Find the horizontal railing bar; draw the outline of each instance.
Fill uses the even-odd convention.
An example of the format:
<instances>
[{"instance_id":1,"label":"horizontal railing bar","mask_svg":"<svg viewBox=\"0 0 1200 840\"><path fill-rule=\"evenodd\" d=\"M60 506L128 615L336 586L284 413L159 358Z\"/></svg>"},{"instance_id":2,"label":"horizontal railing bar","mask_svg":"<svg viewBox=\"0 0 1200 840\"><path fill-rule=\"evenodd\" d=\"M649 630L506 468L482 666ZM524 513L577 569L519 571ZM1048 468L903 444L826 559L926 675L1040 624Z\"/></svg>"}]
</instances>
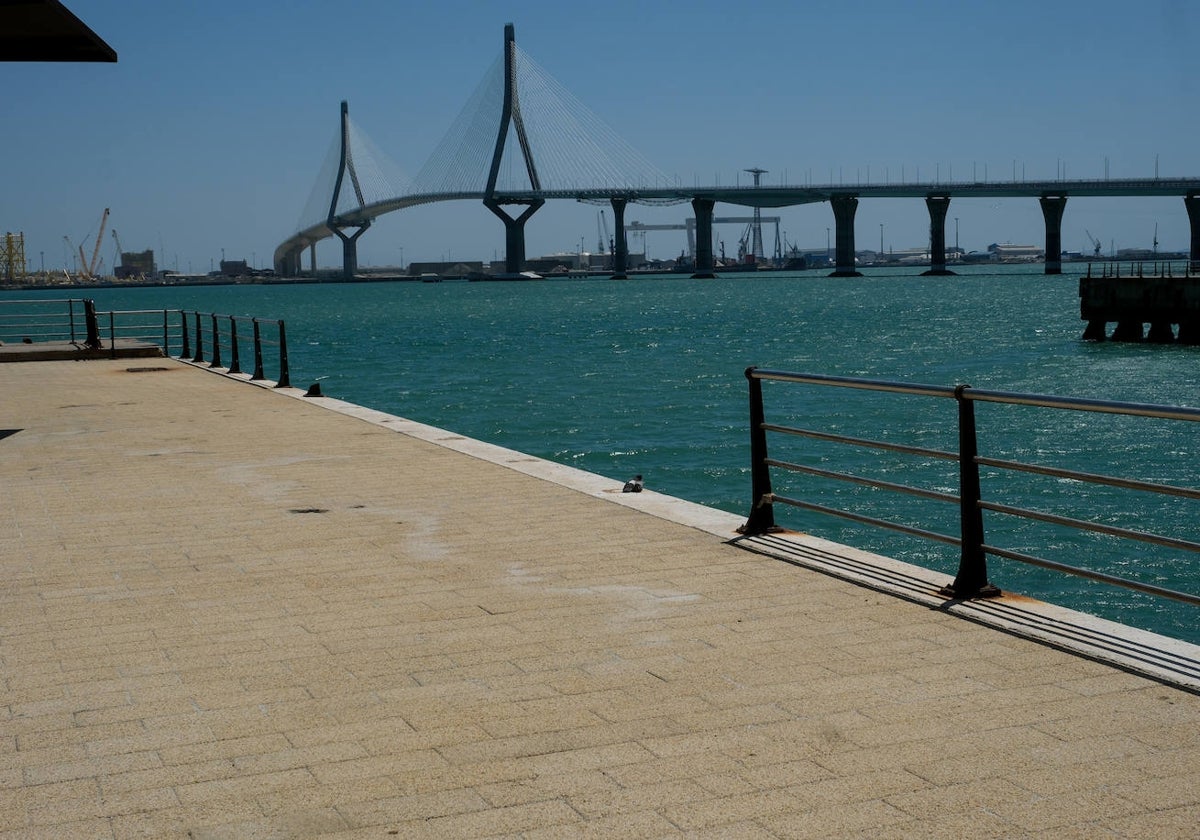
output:
<instances>
[{"instance_id":1,"label":"horizontal railing bar","mask_svg":"<svg viewBox=\"0 0 1200 840\"><path fill-rule=\"evenodd\" d=\"M45 305L82 302L84 299L69 298L65 299L32 299L10 300L0 301L0 306L5 305L19 305L23 306L33 304Z\"/></svg>"},{"instance_id":2,"label":"horizontal railing bar","mask_svg":"<svg viewBox=\"0 0 1200 840\"><path fill-rule=\"evenodd\" d=\"M0 330L10 329L24 329L30 326L71 326L70 320L22 320L0 319ZM28 316L31 318L40 316Z\"/></svg>"},{"instance_id":3,"label":"horizontal railing bar","mask_svg":"<svg viewBox=\"0 0 1200 840\"><path fill-rule=\"evenodd\" d=\"M757 379L831 386L857 389L942 397L954 397L956 388L948 386L923 385L881 380L875 380L815 374L803 374L774 370L756 368L748 371L747 376Z\"/></svg>"},{"instance_id":4,"label":"horizontal railing bar","mask_svg":"<svg viewBox=\"0 0 1200 840\"><path fill-rule=\"evenodd\" d=\"M980 500L978 504L980 508L1023 518L1109 535L1172 548L1177 548L1200 553L1200 543L1176 539L1155 534L1089 522L1072 518Z\"/></svg>"},{"instance_id":5,"label":"horizontal railing bar","mask_svg":"<svg viewBox=\"0 0 1200 840\"><path fill-rule=\"evenodd\" d=\"M776 502L811 511L830 515L861 523L896 531L957 546L962 545L959 538L909 526L860 514L777 495L772 493L769 497L764 497L765 502Z\"/></svg>"},{"instance_id":6,"label":"horizontal railing bar","mask_svg":"<svg viewBox=\"0 0 1200 840\"><path fill-rule=\"evenodd\" d=\"M975 401L1084 411L1173 420L1200 421L1200 409L1145 403L1134 403L998 391L968 388L963 391L964 398Z\"/></svg>"},{"instance_id":7,"label":"horizontal railing bar","mask_svg":"<svg viewBox=\"0 0 1200 840\"><path fill-rule=\"evenodd\" d=\"M830 442L857 445L870 448L907 454L920 455L946 460L957 461L959 456L955 453L939 450L847 436L767 423L763 423L760 427L764 430L805 437Z\"/></svg>"},{"instance_id":8,"label":"horizontal railing bar","mask_svg":"<svg viewBox=\"0 0 1200 840\"><path fill-rule=\"evenodd\" d=\"M981 548L988 554L1043 568L1122 587L1195 605L1200 605L1200 596L1181 592L1116 576L1064 564L1029 555L1003 549L984 544Z\"/></svg>"},{"instance_id":9,"label":"horizontal railing bar","mask_svg":"<svg viewBox=\"0 0 1200 840\"><path fill-rule=\"evenodd\" d=\"M1145 403L1134 403L982 389L967 386L955 387L918 384L813 374L804 374L753 368L746 372L750 378L886 392L942 397L953 397L960 393L963 399L974 401L1119 414L1154 418L1200 421L1200 409Z\"/></svg>"},{"instance_id":10,"label":"horizontal railing bar","mask_svg":"<svg viewBox=\"0 0 1200 840\"><path fill-rule=\"evenodd\" d=\"M890 490L932 500L950 502L956 504L960 502L959 496L901 484L868 478L852 474L833 471L767 458L765 464L788 470L874 488Z\"/></svg>"},{"instance_id":11,"label":"horizontal railing bar","mask_svg":"<svg viewBox=\"0 0 1200 840\"><path fill-rule=\"evenodd\" d=\"M977 464L1055 477L1065 478L1102 485L1157 493L1193 499L1200 499L1200 490L1137 480L1106 476L1041 465L1035 465L978 456L975 460Z\"/></svg>"}]
</instances>

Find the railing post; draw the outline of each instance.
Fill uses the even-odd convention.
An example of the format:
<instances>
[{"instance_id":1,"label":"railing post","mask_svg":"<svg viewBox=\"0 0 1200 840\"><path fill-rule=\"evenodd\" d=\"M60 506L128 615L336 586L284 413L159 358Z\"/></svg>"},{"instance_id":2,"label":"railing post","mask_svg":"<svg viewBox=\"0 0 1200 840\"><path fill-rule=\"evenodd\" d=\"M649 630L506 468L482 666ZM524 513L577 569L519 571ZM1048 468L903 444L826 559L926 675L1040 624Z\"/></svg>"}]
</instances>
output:
<instances>
[{"instance_id":1,"label":"railing post","mask_svg":"<svg viewBox=\"0 0 1200 840\"><path fill-rule=\"evenodd\" d=\"M264 379L262 348L259 319L256 317L252 319L253 329L254 357L254 369L251 379L256 381Z\"/></svg>"},{"instance_id":2,"label":"railing post","mask_svg":"<svg viewBox=\"0 0 1200 840\"><path fill-rule=\"evenodd\" d=\"M110 341L110 358L116 359L117 357L115 346L115 312L110 310L108 313L109 319Z\"/></svg>"},{"instance_id":3,"label":"railing post","mask_svg":"<svg viewBox=\"0 0 1200 840\"><path fill-rule=\"evenodd\" d=\"M221 362L219 342L219 336L218 317L215 313L211 313L212 339L212 358L209 367L212 368L221 367Z\"/></svg>"},{"instance_id":4,"label":"railing post","mask_svg":"<svg viewBox=\"0 0 1200 840\"><path fill-rule=\"evenodd\" d=\"M280 357L280 375L276 385L277 388L290 387L290 376L289 372L285 328L284 321L278 321Z\"/></svg>"},{"instance_id":5,"label":"railing post","mask_svg":"<svg viewBox=\"0 0 1200 840\"><path fill-rule=\"evenodd\" d=\"M954 389L958 410L958 427L959 437L961 553L959 570L953 583L938 593L959 600L984 597L995 597L1001 594L998 588L988 582L982 514L980 506L981 490L977 457L977 436L973 401L964 395L970 385L959 385Z\"/></svg>"},{"instance_id":6,"label":"railing post","mask_svg":"<svg viewBox=\"0 0 1200 840\"><path fill-rule=\"evenodd\" d=\"M74 304L77 299L68 299L68 316L69 324L70 340L73 344L76 338L75 331L75 321Z\"/></svg>"},{"instance_id":7,"label":"railing post","mask_svg":"<svg viewBox=\"0 0 1200 840\"><path fill-rule=\"evenodd\" d=\"M95 303L93 299L84 299L84 306L87 336L85 346L91 349L100 349L102 345L99 333Z\"/></svg>"},{"instance_id":8,"label":"railing post","mask_svg":"<svg viewBox=\"0 0 1200 840\"><path fill-rule=\"evenodd\" d=\"M753 375L756 367L751 366L745 372L749 386L749 410L752 492L751 512L746 522L737 530L741 533L752 536L779 530L775 522L773 513L772 490L769 467L766 462L767 456L766 432L763 427L765 420L761 380Z\"/></svg>"},{"instance_id":9,"label":"railing post","mask_svg":"<svg viewBox=\"0 0 1200 840\"><path fill-rule=\"evenodd\" d=\"M234 374L241 374L238 346L236 323L235 316L230 315L230 330L231 362L227 373Z\"/></svg>"},{"instance_id":10,"label":"railing post","mask_svg":"<svg viewBox=\"0 0 1200 840\"><path fill-rule=\"evenodd\" d=\"M170 356L169 349L169 324L168 319L169 315L168 310L164 309L163 312L163 354L166 358Z\"/></svg>"},{"instance_id":11,"label":"railing post","mask_svg":"<svg viewBox=\"0 0 1200 840\"><path fill-rule=\"evenodd\" d=\"M201 312L195 311L196 350L192 362L199 363L203 361L203 346Z\"/></svg>"},{"instance_id":12,"label":"railing post","mask_svg":"<svg viewBox=\"0 0 1200 840\"><path fill-rule=\"evenodd\" d=\"M187 315L185 311L179 310L181 322L181 327L182 345L180 358L185 359L190 356L190 352L189 333L187 321Z\"/></svg>"}]
</instances>

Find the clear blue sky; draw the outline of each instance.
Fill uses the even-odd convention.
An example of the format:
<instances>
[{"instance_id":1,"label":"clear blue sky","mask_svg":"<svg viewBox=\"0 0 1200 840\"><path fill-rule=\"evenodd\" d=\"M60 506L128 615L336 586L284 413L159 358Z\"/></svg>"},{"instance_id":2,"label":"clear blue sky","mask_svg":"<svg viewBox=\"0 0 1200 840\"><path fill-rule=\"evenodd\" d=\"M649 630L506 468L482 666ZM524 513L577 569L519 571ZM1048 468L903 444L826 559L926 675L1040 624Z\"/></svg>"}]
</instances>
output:
<instances>
[{"instance_id":1,"label":"clear blue sky","mask_svg":"<svg viewBox=\"0 0 1200 840\"><path fill-rule=\"evenodd\" d=\"M582 4L561 0L413 3L390 0L177 3L158 0L67 0L65 4L119 52L118 64L0 64L5 90L0 229L24 232L30 267L63 265L65 235L89 251L105 206L126 250L154 248L163 266L205 272L222 254L267 265L277 244L293 232L336 132L340 100L348 99L353 119L402 171L415 176L500 52L504 23L513 22L520 47L660 169L688 183L729 182L744 167L759 166L795 182L909 177L1028 177L1103 178L1153 176L1200 176L1200 5L1191 0L1004 2L740 2L627 0ZM454 203L406 210L381 219L360 239L360 263L374 265L448 257L486 259L503 252L503 228L481 205ZM1150 247L1156 224L1162 250L1188 247L1187 217L1180 199L1072 199L1064 221L1064 248L1089 250L1085 230L1115 247ZM962 248L981 250L994 241L1041 243L1043 222L1034 199L954 200L946 238L953 243L956 216ZM881 223L887 248L920 247L927 239L928 217L921 201L863 199L856 217L859 247L877 247ZM597 208L553 201L527 227L530 255L596 246ZM833 220L827 204L782 210L788 241L821 248ZM682 221L686 207L629 210L627 221ZM651 256L674 256L684 245L682 233L650 234ZM328 241L317 250L320 264L337 264L341 253ZM111 267L114 248L108 234L101 252ZM718 232L732 254L737 231Z\"/></svg>"}]
</instances>

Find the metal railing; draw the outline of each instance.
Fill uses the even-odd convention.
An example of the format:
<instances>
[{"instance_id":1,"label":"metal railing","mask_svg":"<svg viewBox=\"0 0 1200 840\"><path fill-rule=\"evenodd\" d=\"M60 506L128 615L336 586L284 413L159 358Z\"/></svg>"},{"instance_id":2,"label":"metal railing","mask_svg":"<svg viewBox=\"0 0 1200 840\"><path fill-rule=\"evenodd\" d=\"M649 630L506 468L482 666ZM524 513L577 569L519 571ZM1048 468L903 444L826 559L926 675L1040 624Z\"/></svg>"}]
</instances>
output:
<instances>
[{"instance_id":1,"label":"metal railing","mask_svg":"<svg viewBox=\"0 0 1200 840\"><path fill-rule=\"evenodd\" d=\"M94 303L90 300L68 298L64 299L27 299L0 301L0 341L7 343L32 343L53 341L80 342L92 347L98 347L99 343Z\"/></svg>"},{"instance_id":2,"label":"metal railing","mask_svg":"<svg viewBox=\"0 0 1200 840\"><path fill-rule=\"evenodd\" d=\"M272 349L279 368L276 386L280 388L291 387L285 324L283 320L209 313L180 311L182 330L182 357L196 363L208 362L211 368L224 367L222 351L229 357L228 373L243 373L241 352L249 341L253 356L251 380L264 380L264 348ZM264 336L262 327L275 328L274 338ZM189 332L189 321L195 328ZM239 334L239 323L244 327ZM250 336L245 333L248 325Z\"/></svg>"},{"instance_id":3,"label":"metal railing","mask_svg":"<svg viewBox=\"0 0 1200 840\"><path fill-rule=\"evenodd\" d=\"M947 597L965 599L998 595L1000 590L989 582L985 556L990 555L1200 606L1200 596L1063 563L987 544L984 535L983 511L1139 543L1147 543L1188 552L1200 552L1200 542L1075 518L981 498L980 466L1001 472L1018 472L1151 494L1159 498L1200 500L1200 490L979 455L974 403L981 402L1190 422L1200 421L1200 409L975 389L967 385L948 387L749 368L745 371L749 383L752 502L749 518L739 531L750 536L781 530L775 523L774 507L777 503L960 547L959 569L953 583L941 591ZM957 407L958 452L954 452L768 423L765 417L762 382L766 380L955 400ZM958 494L911 486L771 458L767 446L767 433L797 436L812 440L958 463ZM959 537L898 522L777 494L772 490L771 468L958 505Z\"/></svg>"},{"instance_id":4,"label":"metal railing","mask_svg":"<svg viewBox=\"0 0 1200 840\"><path fill-rule=\"evenodd\" d=\"M181 341L179 329L172 329L171 317L178 310L114 310L97 312L96 317L101 326L102 340L115 357L117 340L137 341L160 345L164 355L170 356L172 343L178 345ZM106 328L108 335L103 335Z\"/></svg>"},{"instance_id":5,"label":"metal railing","mask_svg":"<svg viewBox=\"0 0 1200 840\"><path fill-rule=\"evenodd\" d=\"M118 341L136 341L159 346L167 357L178 351L177 357L214 368L223 367L223 354L229 358L228 373L242 374L242 351L249 350L253 356L251 380L265 380L265 363L277 363L279 372L275 387L291 387L285 324L282 320L171 309L97 311L92 299L0 300L0 341L19 343L59 341L75 343L95 351L107 347L115 359Z\"/></svg>"}]
</instances>

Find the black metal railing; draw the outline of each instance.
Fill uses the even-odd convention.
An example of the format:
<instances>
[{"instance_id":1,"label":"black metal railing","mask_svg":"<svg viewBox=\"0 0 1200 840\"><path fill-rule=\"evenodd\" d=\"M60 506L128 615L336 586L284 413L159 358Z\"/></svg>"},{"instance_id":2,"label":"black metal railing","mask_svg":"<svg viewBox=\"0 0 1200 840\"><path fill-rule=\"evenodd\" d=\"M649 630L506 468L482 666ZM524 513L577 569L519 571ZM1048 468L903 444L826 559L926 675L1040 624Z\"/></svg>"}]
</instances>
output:
<instances>
[{"instance_id":1,"label":"black metal railing","mask_svg":"<svg viewBox=\"0 0 1200 840\"><path fill-rule=\"evenodd\" d=\"M751 512L740 532L751 536L778 530L773 505L782 504L960 547L959 567L954 583L941 591L947 598L974 598L1000 594L988 578L986 557L990 555L1200 606L1200 596L987 544L984 534L984 511L1030 522L1045 523L1125 541L1122 545L1149 544L1195 553L1200 551L1197 541L1072 517L982 498L980 475L981 465L999 474L1017 472L1043 476L1056 480L1150 494L1154 498L1200 500L1200 489L979 455L975 405L979 402L1188 422L1200 422L1200 409L985 390L963 385L950 387L778 371L751 367L745 372L749 383L752 499ZM953 399L957 407L957 452L788 426L766 422L762 382L770 381L928 397ZM958 464L958 493L906 485L773 458L768 453L768 433L790 436ZM772 468L925 499L958 505L958 537L893 520L777 494L772 487Z\"/></svg>"},{"instance_id":2,"label":"black metal railing","mask_svg":"<svg viewBox=\"0 0 1200 840\"><path fill-rule=\"evenodd\" d=\"M67 298L63 299L28 299L0 301L0 341L7 343L32 343L58 341L85 344L90 347L99 347L98 331L94 304L91 300Z\"/></svg>"},{"instance_id":3,"label":"black metal railing","mask_svg":"<svg viewBox=\"0 0 1200 840\"><path fill-rule=\"evenodd\" d=\"M252 353L251 380L266 380L265 369L268 365L279 370L276 387L291 387L285 322L281 320L173 309L118 310L98 311L92 299L0 300L0 342L13 343L68 342L92 350L107 349L116 358L118 342L135 342L159 346L164 354L221 369L228 358L228 373L243 374L243 352Z\"/></svg>"},{"instance_id":4,"label":"black metal railing","mask_svg":"<svg viewBox=\"0 0 1200 840\"><path fill-rule=\"evenodd\" d=\"M180 331L173 323L172 317L178 310L117 310L96 312L96 317L99 324L102 342L115 357L117 341L137 341L160 346L164 355L171 356L172 345L179 346L182 340Z\"/></svg>"},{"instance_id":5,"label":"black metal railing","mask_svg":"<svg viewBox=\"0 0 1200 840\"><path fill-rule=\"evenodd\" d=\"M182 338L181 357L196 363L206 363L213 368L225 367L224 358L229 360L227 370L231 373L243 373L242 351L248 348L252 353L253 364L250 380L265 380L264 359L269 355L278 365L279 374L276 380L276 388L291 387L285 322L281 320L242 316L180 311ZM274 327L274 336L269 335ZM189 330L189 322L194 326Z\"/></svg>"}]
</instances>

